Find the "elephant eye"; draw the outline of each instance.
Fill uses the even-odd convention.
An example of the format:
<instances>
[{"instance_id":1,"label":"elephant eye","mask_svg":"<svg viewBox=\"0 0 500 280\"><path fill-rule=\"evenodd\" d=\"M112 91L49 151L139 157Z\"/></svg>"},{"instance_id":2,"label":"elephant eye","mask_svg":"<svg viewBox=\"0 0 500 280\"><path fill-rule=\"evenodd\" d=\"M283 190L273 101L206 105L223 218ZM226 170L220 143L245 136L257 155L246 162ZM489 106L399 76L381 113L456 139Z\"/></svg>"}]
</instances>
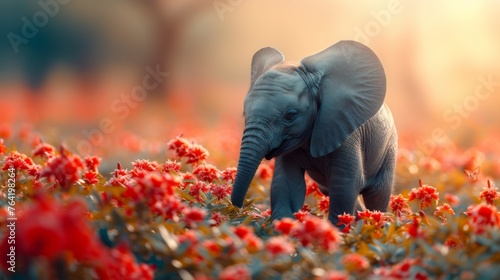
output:
<instances>
[{"instance_id":1,"label":"elephant eye","mask_svg":"<svg viewBox=\"0 0 500 280\"><path fill-rule=\"evenodd\" d=\"M297 111L295 110L289 110L289 112L288 110L284 116L285 121L289 121L287 122L294 120L297 114Z\"/></svg>"}]
</instances>

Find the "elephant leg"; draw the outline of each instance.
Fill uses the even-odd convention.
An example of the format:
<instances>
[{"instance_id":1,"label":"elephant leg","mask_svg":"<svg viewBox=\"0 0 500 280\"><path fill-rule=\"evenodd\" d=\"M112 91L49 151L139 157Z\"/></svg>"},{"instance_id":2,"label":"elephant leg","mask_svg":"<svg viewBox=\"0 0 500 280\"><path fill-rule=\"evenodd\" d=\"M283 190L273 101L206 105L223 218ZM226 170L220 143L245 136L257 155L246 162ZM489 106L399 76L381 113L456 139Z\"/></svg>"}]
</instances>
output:
<instances>
[{"instance_id":1,"label":"elephant leg","mask_svg":"<svg viewBox=\"0 0 500 280\"><path fill-rule=\"evenodd\" d=\"M294 160L290 158L288 159L282 156L276 158L275 162L274 173L271 186L271 198L272 220L279 219L286 217L293 217L293 214L302 208L305 198L306 186L304 176L305 170L299 167Z\"/></svg>"},{"instance_id":2,"label":"elephant leg","mask_svg":"<svg viewBox=\"0 0 500 280\"><path fill-rule=\"evenodd\" d=\"M393 187L394 175L395 164L396 156L396 147L394 147L389 149L387 153L383 163L377 175L373 179L369 180L369 182L362 192L363 199L365 203L366 208L370 210L378 210L383 212L387 211L388 206Z\"/></svg>"},{"instance_id":3,"label":"elephant leg","mask_svg":"<svg viewBox=\"0 0 500 280\"><path fill-rule=\"evenodd\" d=\"M363 175L361 165L361 152L357 149L344 149L341 147L340 151L335 151L339 153L336 157L332 158L331 168L329 172L330 175L328 179L329 185L329 196L330 200L329 219L335 226L338 222L338 215L346 214L356 214L355 211L362 209L362 204L358 197L363 184Z\"/></svg>"}]
</instances>

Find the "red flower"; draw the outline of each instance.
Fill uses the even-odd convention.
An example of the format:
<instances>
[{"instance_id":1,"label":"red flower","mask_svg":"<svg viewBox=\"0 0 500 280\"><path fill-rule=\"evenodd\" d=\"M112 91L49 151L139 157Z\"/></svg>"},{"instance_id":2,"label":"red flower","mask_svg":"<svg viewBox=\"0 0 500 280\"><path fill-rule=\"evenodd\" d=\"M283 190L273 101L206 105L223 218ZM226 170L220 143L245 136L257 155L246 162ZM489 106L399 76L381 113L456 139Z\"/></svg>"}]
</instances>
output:
<instances>
[{"instance_id":1,"label":"red flower","mask_svg":"<svg viewBox=\"0 0 500 280\"><path fill-rule=\"evenodd\" d=\"M254 219L261 218L265 218L271 215L272 214L271 209L266 209L266 210L260 213L256 212L253 212L252 214L254 218Z\"/></svg>"},{"instance_id":2,"label":"red flower","mask_svg":"<svg viewBox=\"0 0 500 280\"><path fill-rule=\"evenodd\" d=\"M329 212L330 200L328 196L324 196L319 200L318 205L319 210L326 214Z\"/></svg>"},{"instance_id":3,"label":"red flower","mask_svg":"<svg viewBox=\"0 0 500 280\"><path fill-rule=\"evenodd\" d=\"M434 187L430 186L426 185L428 184L423 185L421 180L419 180L420 187L418 188L413 188L408 195L409 201L416 199L420 201L420 208L421 210L425 209L430 206L433 200L435 200L437 205L439 198L439 194Z\"/></svg>"},{"instance_id":4,"label":"red flower","mask_svg":"<svg viewBox=\"0 0 500 280\"><path fill-rule=\"evenodd\" d=\"M234 182L236 176L237 170L237 169L233 167L228 167L230 168L227 168L223 171L221 172L222 180L228 182Z\"/></svg>"},{"instance_id":5,"label":"red flower","mask_svg":"<svg viewBox=\"0 0 500 280\"><path fill-rule=\"evenodd\" d=\"M170 140L168 144L167 143L168 149L169 150L174 150L176 153L178 157L183 157L187 155L188 154L188 150L191 146L191 143L186 139L181 137L177 137L171 140Z\"/></svg>"},{"instance_id":6,"label":"red flower","mask_svg":"<svg viewBox=\"0 0 500 280\"><path fill-rule=\"evenodd\" d=\"M413 220L408 229L408 232L410 236L415 238L423 235L419 228L420 224L420 220L418 217L414 217Z\"/></svg>"},{"instance_id":7,"label":"red flower","mask_svg":"<svg viewBox=\"0 0 500 280\"><path fill-rule=\"evenodd\" d=\"M202 202L204 199L201 195L201 193L205 193L209 191L209 187L205 182L199 181L195 184L192 184L189 189L189 191L188 193L195 198L198 202Z\"/></svg>"},{"instance_id":8,"label":"red flower","mask_svg":"<svg viewBox=\"0 0 500 280\"><path fill-rule=\"evenodd\" d=\"M181 188L184 189L192 183L196 183L197 181L197 180L193 174L188 172L187 172L183 174L182 175L182 183Z\"/></svg>"},{"instance_id":9,"label":"red flower","mask_svg":"<svg viewBox=\"0 0 500 280\"><path fill-rule=\"evenodd\" d=\"M435 213L434 211L434 216L441 218L443 220L443 224L445 224L447 223L447 219L445 213L448 213L452 215L456 215L454 211L449 204L445 203L441 206L437 206L436 209Z\"/></svg>"},{"instance_id":10,"label":"red flower","mask_svg":"<svg viewBox=\"0 0 500 280\"><path fill-rule=\"evenodd\" d=\"M220 185L212 184L210 188L211 193L215 196L217 197L217 201L221 201L222 200L227 196L231 194L231 190L232 188L227 185Z\"/></svg>"},{"instance_id":11,"label":"red flower","mask_svg":"<svg viewBox=\"0 0 500 280\"><path fill-rule=\"evenodd\" d=\"M342 261L342 263L347 271L352 272L363 272L367 270L370 266L370 264L367 258L360 254L356 253L350 253L352 254L345 255Z\"/></svg>"},{"instance_id":12,"label":"red flower","mask_svg":"<svg viewBox=\"0 0 500 280\"><path fill-rule=\"evenodd\" d=\"M319 188L319 187L318 183L313 180L308 176L305 177L306 185L306 196L308 195L312 195L315 197L320 198L324 197L324 195Z\"/></svg>"},{"instance_id":13,"label":"red flower","mask_svg":"<svg viewBox=\"0 0 500 280\"><path fill-rule=\"evenodd\" d=\"M195 144L194 143L187 151L187 156L186 154L188 164L198 165L200 163L205 161L209 154L207 150L203 147L199 145Z\"/></svg>"},{"instance_id":14,"label":"red flower","mask_svg":"<svg viewBox=\"0 0 500 280\"><path fill-rule=\"evenodd\" d=\"M48 158L50 158L54 156L55 148L49 144L41 143L32 151L32 153L34 157L38 156Z\"/></svg>"},{"instance_id":15,"label":"red flower","mask_svg":"<svg viewBox=\"0 0 500 280\"><path fill-rule=\"evenodd\" d=\"M150 266L146 264L138 264L134 256L126 246L122 245L111 250L112 261L105 262L105 266L100 270L98 270L99 279L116 279L139 280L152 280L154 277L154 269Z\"/></svg>"},{"instance_id":16,"label":"red flower","mask_svg":"<svg viewBox=\"0 0 500 280\"><path fill-rule=\"evenodd\" d=\"M329 221L310 215L306 215L302 223L296 223L293 227L291 231L291 235L299 240L303 246L314 245L312 246L317 246L323 250L329 252L333 252L337 248L341 238L337 228L332 225Z\"/></svg>"},{"instance_id":17,"label":"red flower","mask_svg":"<svg viewBox=\"0 0 500 280\"><path fill-rule=\"evenodd\" d=\"M85 182L86 182L91 185L99 183L98 175L99 174L93 171L87 171L86 173L85 171L84 178Z\"/></svg>"},{"instance_id":18,"label":"red flower","mask_svg":"<svg viewBox=\"0 0 500 280\"><path fill-rule=\"evenodd\" d=\"M249 253L253 254L257 253L261 251L263 246L262 244L262 240L254 234L253 234L246 236L244 241L246 245L245 247Z\"/></svg>"},{"instance_id":19,"label":"red flower","mask_svg":"<svg viewBox=\"0 0 500 280\"><path fill-rule=\"evenodd\" d=\"M468 222L471 227L476 234L480 234L484 232L487 228L492 227L500 228L500 214L496 207L492 205L488 204L481 204L474 206L470 206L465 214L469 216L469 220Z\"/></svg>"},{"instance_id":20,"label":"red flower","mask_svg":"<svg viewBox=\"0 0 500 280\"><path fill-rule=\"evenodd\" d=\"M296 222L296 221L290 218L284 218L280 220L276 220L273 222L275 230L282 233L282 234L287 235L291 232L291 230Z\"/></svg>"},{"instance_id":21,"label":"red flower","mask_svg":"<svg viewBox=\"0 0 500 280\"><path fill-rule=\"evenodd\" d=\"M377 268L374 272L375 275L386 277L390 279L410 279L412 273L412 269L418 262L413 259L407 258L402 261L396 264L391 267L383 267ZM415 279L422 279L418 277L425 276L419 272L415 275ZM425 279L427 278L422 278Z\"/></svg>"},{"instance_id":22,"label":"red flower","mask_svg":"<svg viewBox=\"0 0 500 280\"><path fill-rule=\"evenodd\" d=\"M94 156L88 156L84 159L86 167L89 171L98 172L98 167L101 161L101 158Z\"/></svg>"},{"instance_id":23,"label":"red flower","mask_svg":"<svg viewBox=\"0 0 500 280\"><path fill-rule=\"evenodd\" d=\"M221 255L222 251L223 248L220 245L220 244L212 240L206 240L200 245L208 252L209 252L212 257L217 257Z\"/></svg>"},{"instance_id":24,"label":"red flower","mask_svg":"<svg viewBox=\"0 0 500 280\"><path fill-rule=\"evenodd\" d=\"M132 164L134 168L132 169L131 174L134 177L138 177L142 176L143 173L149 173L155 171L159 168L159 164L155 161L151 162L147 160L137 160L132 163Z\"/></svg>"},{"instance_id":25,"label":"red flower","mask_svg":"<svg viewBox=\"0 0 500 280\"><path fill-rule=\"evenodd\" d=\"M72 202L64 206L52 199L45 197L35 197L35 203L21 211L16 224L16 238L22 242L16 242L16 256L19 257L19 263L28 263L32 258L41 257L45 257L47 260L52 261L68 253L75 259L84 262L103 260L106 258L107 251L98 240L94 232L93 228L89 226L86 216L87 211L82 203L78 202ZM9 244L6 237L2 243L2 251Z\"/></svg>"},{"instance_id":26,"label":"red flower","mask_svg":"<svg viewBox=\"0 0 500 280\"><path fill-rule=\"evenodd\" d=\"M400 194L396 196L395 195L391 195L390 199L389 206L398 219L402 219L407 214L411 214L411 209L408 203L407 199L406 199Z\"/></svg>"},{"instance_id":27,"label":"red flower","mask_svg":"<svg viewBox=\"0 0 500 280\"><path fill-rule=\"evenodd\" d=\"M295 249L288 239L283 236L278 236L276 237L271 237L267 242L265 248L270 254L272 258L276 257L280 255L289 255L295 252Z\"/></svg>"},{"instance_id":28,"label":"red flower","mask_svg":"<svg viewBox=\"0 0 500 280\"><path fill-rule=\"evenodd\" d=\"M34 164L34 163L31 158L28 157L24 154L22 154L16 151L13 151L4 159L4 163L2 169L4 171L12 167L13 168L17 171L30 169Z\"/></svg>"},{"instance_id":29,"label":"red flower","mask_svg":"<svg viewBox=\"0 0 500 280\"><path fill-rule=\"evenodd\" d=\"M125 186L129 179L130 179L127 170L122 168L121 164L118 161L117 166L117 167L113 173L112 171L113 177L104 185L109 186Z\"/></svg>"},{"instance_id":30,"label":"red flower","mask_svg":"<svg viewBox=\"0 0 500 280\"><path fill-rule=\"evenodd\" d=\"M179 220L178 216L186 206L175 196L167 196L163 198L158 200L157 200L150 204L152 209L153 213L162 216L166 220L171 220L175 222Z\"/></svg>"},{"instance_id":31,"label":"red flower","mask_svg":"<svg viewBox=\"0 0 500 280\"><path fill-rule=\"evenodd\" d=\"M351 228L351 224L355 221L355 216L353 216L344 212L344 214L340 215L338 215L339 222L335 225L339 226L343 226L342 232L347 233L349 232Z\"/></svg>"},{"instance_id":32,"label":"red flower","mask_svg":"<svg viewBox=\"0 0 500 280\"><path fill-rule=\"evenodd\" d=\"M221 280L250 280L251 278L250 272L248 268L244 265L234 265L226 268L220 273L219 278Z\"/></svg>"},{"instance_id":33,"label":"red flower","mask_svg":"<svg viewBox=\"0 0 500 280\"><path fill-rule=\"evenodd\" d=\"M306 203L304 203L301 209L301 211L310 213L312 210L308 204Z\"/></svg>"},{"instance_id":34,"label":"red flower","mask_svg":"<svg viewBox=\"0 0 500 280\"><path fill-rule=\"evenodd\" d=\"M211 215L212 226L218 226L228 218L219 212L213 212Z\"/></svg>"},{"instance_id":35,"label":"red flower","mask_svg":"<svg viewBox=\"0 0 500 280\"><path fill-rule=\"evenodd\" d=\"M175 172L179 172L181 168L181 164L179 162L175 161L167 160L165 164L162 165L163 167L162 171L165 172L169 172L173 171Z\"/></svg>"},{"instance_id":36,"label":"red flower","mask_svg":"<svg viewBox=\"0 0 500 280\"><path fill-rule=\"evenodd\" d=\"M188 207L189 208L186 208L182 211L184 223L189 227L192 228L196 227L196 224L204 221L206 214L205 210L199 208L193 207L192 208Z\"/></svg>"},{"instance_id":37,"label":"red flower","mask_svg":"<svg viewBox=\"0 0 500 280\"><path fill-rule=\"evenodd\" d=\"M483 190L480 194L480 198L486 201L487 204L489 204L493 205L495 201L496 200L500 198L500 193L496 187L492 186L491 182L489 179L487 182L487 187L483 188Z\"/></svg>"},{"instance_id":38,"label":"red flower","mask_svg":"<svg viewBox=\"0 0 500 280\"><path fill-rule=\"evenodd\" d=\"M216 167L210 164L203 164L205 165L200 165L196 167L193 173L199 180L202 180L210 183L218 179L218 174L219 172Z\"/></svg>"},{"instance_id":39,"label":"red flower","mask_svg":"<svg viewBox=\"0 0 500 280\"><path fill-rule=\"evenodd\" d=\"M369 224L370 225L374 225L377 229L381 229L385 224L386 222L390 220L388 216L378 210L372 211L368 210L362 211L364 212L358 211L358 218L362 220L363 220L365 225Z\"/></svg>"},{"instance_id":40,"label":"red flower","mask_svg":"<svg viewBox=\"0 0 500 280\"><path fill-rule=\"evenodd\" d=\"M77 181L80 177L79 172L84 168L83 163L79 157L74 155L67 155L64 147L61 147L60 155L48 159L47 163L40 173L40 177L46 177L50 181L54 181L58 183L62 188L68 188Z\"/></svg>"},{"instance_id":41,"label":"red flower","mask_svg":"<svg viewBox=\"0 0 500 280\"><path fill-rule=\"evenodd\" d=\"M233 231L239 238L243 240L247 236L253 234L253 232L252 228L249 227L244 225L239 225L233 229Z\"/></svg>"},{"instance_id":42,"label":"red flower","mask_svg":"<svg viewBox=\"0 0 500 280\"><path fill-rule=\"evenodd\" d=\"M293 214L297 220L301 221L302 223L305 220L305 216L306 218L309 214L310 213L302 210L299 210L299 211Z\"/></svg>"}]
</instances>

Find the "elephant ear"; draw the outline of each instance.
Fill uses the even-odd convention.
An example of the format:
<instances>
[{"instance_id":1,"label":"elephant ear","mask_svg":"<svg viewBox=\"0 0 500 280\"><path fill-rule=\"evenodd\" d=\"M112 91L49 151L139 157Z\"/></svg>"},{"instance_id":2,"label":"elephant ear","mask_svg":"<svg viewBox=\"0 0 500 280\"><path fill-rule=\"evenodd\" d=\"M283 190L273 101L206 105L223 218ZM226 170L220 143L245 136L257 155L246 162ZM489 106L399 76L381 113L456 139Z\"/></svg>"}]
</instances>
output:
<instances>
[{"instance_id":1,"label":"elephant ear","mask_svg":"<svg viewBox=\"0 0 500 280\"><path fill-rule=\"evenodd\" d=\"M283 62L284 61L284 57L282 53L276 49L270 47L266 47L261 49L255 53L252 59L251 72L251 88L257 79L264 73L274 66Z\"/></svg>"},{"instance_id":2,"label":"elephant ear","mask_svg":"<svg viewBox=\"0 0 500 280\"><path fill-rule=\"evenodd\" d=\"M323 156L334 151L359 127L378 112L384 101L386 90L386 79L383 67L375 53L365 45L354 41L341 41L326 49L301 61L301 67L313 84L310 88L318 89L319 108L312 132L310 150L313 157Z\"/></svg>"}]
</instances>

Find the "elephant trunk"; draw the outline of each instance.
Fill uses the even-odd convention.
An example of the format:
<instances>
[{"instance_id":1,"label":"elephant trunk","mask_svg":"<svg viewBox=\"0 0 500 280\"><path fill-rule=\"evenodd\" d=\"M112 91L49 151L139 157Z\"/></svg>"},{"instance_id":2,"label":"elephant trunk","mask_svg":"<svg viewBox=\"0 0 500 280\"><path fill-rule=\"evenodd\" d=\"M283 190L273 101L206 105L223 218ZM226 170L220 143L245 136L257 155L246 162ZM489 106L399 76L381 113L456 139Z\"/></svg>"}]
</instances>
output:
<instances>
[{"instance_id":1,"label":"elephant trunk","mask_svg":"<svg viewBox=\"0 0 500 280\"><path fill-rule=\"evenodd\" d=\"M247 127L244 133L242 141L236 177L233 186L231 197L232 204L238 207L242 207L246 193L258 167L264 156L268 151L268 146L261 133L251 133Z\"/></svg>"}]
</instances>

